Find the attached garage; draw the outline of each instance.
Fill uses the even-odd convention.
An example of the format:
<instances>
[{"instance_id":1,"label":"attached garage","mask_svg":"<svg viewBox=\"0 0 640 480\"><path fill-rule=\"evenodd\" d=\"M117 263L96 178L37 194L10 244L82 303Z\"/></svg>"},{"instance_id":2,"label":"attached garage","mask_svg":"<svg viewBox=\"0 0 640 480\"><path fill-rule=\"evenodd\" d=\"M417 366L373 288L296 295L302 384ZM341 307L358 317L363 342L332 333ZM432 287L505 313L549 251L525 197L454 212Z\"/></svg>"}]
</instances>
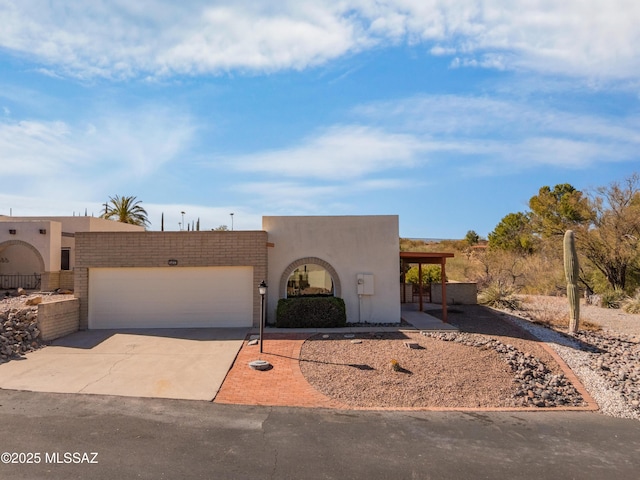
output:
<instances>
[{"instance_id":1,"label":"attached garage","mask_svg":"<svg viewBox=\"0 0 640 480\"><path fill-rule=\"evenodd\" d=\"M250 266L218 266L214 267L172 267L88 268L89 295L88 308L88 328L93 329L132 328L164 328L221 327L251 327L253 323L254 289L254 269Z\"/></svg>"}]
</instances>

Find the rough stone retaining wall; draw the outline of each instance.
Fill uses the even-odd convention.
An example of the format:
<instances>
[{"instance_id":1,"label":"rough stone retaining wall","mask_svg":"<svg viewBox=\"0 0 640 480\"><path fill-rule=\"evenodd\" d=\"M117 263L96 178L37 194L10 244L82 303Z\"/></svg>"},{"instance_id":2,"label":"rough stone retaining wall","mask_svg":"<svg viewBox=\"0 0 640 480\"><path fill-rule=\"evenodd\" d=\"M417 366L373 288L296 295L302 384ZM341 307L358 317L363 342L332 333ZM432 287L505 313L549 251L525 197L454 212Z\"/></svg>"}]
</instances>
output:
<instances>
[{"instance_id":1,"label":"rough stone retaining wall","mask_svg":"<svg viewBox=\"0 0 640 480\"><path fill-rule=\"evenodd\" d=\"M40 332L37 323L37 307L28 307L26 308L13 308L6 311L0 311L0 364L8 361L12 358L18 358L28 352L39 348L40 344L39 338Z\"/></svg>"},{"instance_id":2,"label":"rough stone retaining wall","mask_svg":"<svg viewBox=\"0 0 640 480\"><path fill-rule=\"evenodd\" d=\"M79 330L79 299L74 298L72 299L62 300L54 302L42 303L38 305L38 324L41 334L40 340L45 341L49 341L69 334Z\"/></svg>"}]
</instances>

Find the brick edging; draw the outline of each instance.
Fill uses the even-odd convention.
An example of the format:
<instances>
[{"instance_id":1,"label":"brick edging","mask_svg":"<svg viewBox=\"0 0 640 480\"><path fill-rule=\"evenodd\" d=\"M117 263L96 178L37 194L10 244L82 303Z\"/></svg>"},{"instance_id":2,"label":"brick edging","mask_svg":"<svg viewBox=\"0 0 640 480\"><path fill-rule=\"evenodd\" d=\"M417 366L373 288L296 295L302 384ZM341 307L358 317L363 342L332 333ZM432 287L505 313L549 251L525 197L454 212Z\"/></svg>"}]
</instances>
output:
<instances>
[{"instance_id":1,"label":"brick edging","mask_svg":"<svg viewBox=\"0 0 640 480\"><path fill-rule=\"evenodd\" d=\"M597 403L577 376L560 356L547 342L540 342L540 344L554 359L563 372L565 376L573 385L583 397L588 406L583 408L581 409L593 411L599 410L599 407Z\"/></svg>"}]
</instances>

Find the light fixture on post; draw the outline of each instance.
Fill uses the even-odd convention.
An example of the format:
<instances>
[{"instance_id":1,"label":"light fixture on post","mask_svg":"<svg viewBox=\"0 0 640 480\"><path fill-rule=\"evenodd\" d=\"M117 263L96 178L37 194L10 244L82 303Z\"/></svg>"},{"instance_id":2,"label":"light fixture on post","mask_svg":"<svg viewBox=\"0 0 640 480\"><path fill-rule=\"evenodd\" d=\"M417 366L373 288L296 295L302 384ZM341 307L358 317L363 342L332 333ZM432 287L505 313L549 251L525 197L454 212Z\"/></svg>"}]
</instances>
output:
<instances>
[{"instance_id":1,"label":"light fixture on post","mask_svg":"<svg viewBox=\"0 0 640 480\"><path fill-rule=\"evenodd\" d=\"M267 285L263 279L257 288L261 297L261 304L259 344L259 349L261 355L263 352L263 341L264 319L264 298L267 291ZM249 362L249 367L253 369L262 371L271 369L272 365L266 360L259 359Z\"/></svg>"},{"instance_id":2,"label":"light fixture on post","mask_svg":"<svg viewBox=\"0 0 640 480\"><path fill-rule=\"evenodd\" d=\"M260 353L263 353L263 341L264 319L264 298L267 291L267 285L263 279L258 287L259 293L261 297L261 303L260 326Z\"/></svg>"},{"instance_id":3,"label":"light fixture on post","mask_svg":"<svg viewBox=\"0 0 640 480\"><path fill-rule=\"evenodd\" d=\"M235 230L234 229L234 213L230 213L231 219L231 231ZM264 284L264 281L263 282Z\"/></svg>"},{"instance_id":4,"label":"light fixture on post","mask_svg":"<svg viewBox=\"0 0 640 480\"><path fill-rule=\"evenodd\" d=\"M182 211L181 210L182 222L180 222L180 230L182 231L184 228L184 217L185 213L186 212Z\"/></svg>"}]
</instances>

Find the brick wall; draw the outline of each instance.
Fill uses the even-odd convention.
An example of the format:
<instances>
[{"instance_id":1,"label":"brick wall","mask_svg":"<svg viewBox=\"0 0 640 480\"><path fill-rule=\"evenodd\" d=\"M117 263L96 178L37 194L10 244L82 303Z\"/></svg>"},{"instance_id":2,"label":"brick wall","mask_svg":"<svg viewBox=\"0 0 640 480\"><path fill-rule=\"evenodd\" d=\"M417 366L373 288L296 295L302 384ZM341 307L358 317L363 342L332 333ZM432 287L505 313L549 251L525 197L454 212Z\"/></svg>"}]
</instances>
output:
<instances>
[{"instance_id":1,"label":"brick wall","mask_svg":"<svg viewBox=\"0 0 640 480\"><path fill-rule=\"evenodd\" d=\"M80 303L77 298L38 304L38 327L41 332L41 340L48 341L73 333L79 329L79 310Z\"/></svg>"},{"instance_id":2,"label":"brick wall","mask_svg":"<svg viewBox=\"0 0 640 480\"><path fill-rule=\"evenodd\" d=\"M60 272L59 288L67 290L74 290L74 272L70 270L66 271L64 270Z\"/></svg>"},{"instance_id":3,"label":"brick wall","mask_svg":"<svg viewBox=\"0 0 640 480\"><path fill-rule=\"evenodd\" d=\"M178 264L173 268L190 267L231 266L252 266L255 286L253 300L253 324L258 327L260 320L260 296L256 288L260 281L267 278L267 233L263 231L226 231L184 232L88 232L76 233L76 264L74 276L75 295L80 301L80 329L88 328L88 277L91 268L144 267L167 267L169 260L177 260Z\"/></svg>"},{"instance_id":4,"label":"brick wall","mask_svg":"<svg viewBox=\"0 0 640 480\"><path fill-rule=\"evenodd\" d=\"M57 289L60 285L60 272L43 272L41 275L41 281L40 290L45 291L52 291Z\"/></svg>"}]
</instances>

